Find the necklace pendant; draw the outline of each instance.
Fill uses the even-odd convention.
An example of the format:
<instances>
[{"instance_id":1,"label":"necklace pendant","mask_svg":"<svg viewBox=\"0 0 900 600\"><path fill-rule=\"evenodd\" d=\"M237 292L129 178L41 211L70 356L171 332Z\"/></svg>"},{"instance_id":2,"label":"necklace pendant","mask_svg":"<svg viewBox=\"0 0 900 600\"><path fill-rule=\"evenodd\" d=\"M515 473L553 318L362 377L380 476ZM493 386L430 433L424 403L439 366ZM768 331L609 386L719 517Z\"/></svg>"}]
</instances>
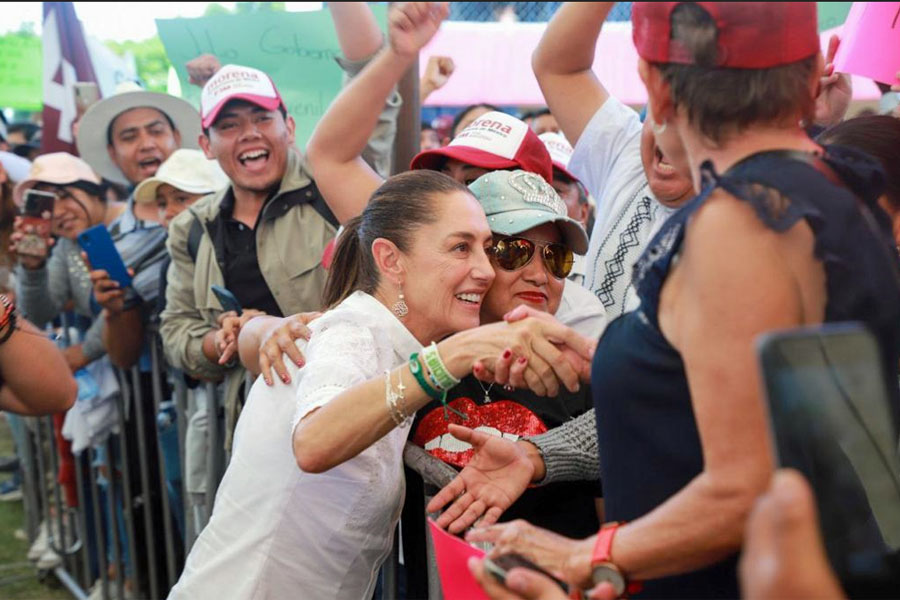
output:
<instances>
[{"instance_id":1,"label":"necklace pendant","mask_svg":"<svg viewBox=\"0 0 900 600\"><path fill-rule=\"evenodd\" d=\"M488 392L485 392L484 399L484 404L488 404L492 401L490 397Z\"/></svg>"}]
</instances>

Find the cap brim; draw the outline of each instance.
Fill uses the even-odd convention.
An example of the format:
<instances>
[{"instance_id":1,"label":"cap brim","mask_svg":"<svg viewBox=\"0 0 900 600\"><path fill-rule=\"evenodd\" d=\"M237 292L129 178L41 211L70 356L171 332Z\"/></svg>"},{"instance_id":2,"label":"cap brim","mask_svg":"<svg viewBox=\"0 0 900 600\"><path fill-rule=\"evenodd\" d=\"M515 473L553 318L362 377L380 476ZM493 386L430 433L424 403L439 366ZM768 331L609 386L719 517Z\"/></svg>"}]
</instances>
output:
<instances>
[{"instance_id":1,"label":"cap brim","mask_svg":"<svg viewBox=\"0 0 900 600\"><path fill-rule=\"evenodd\" d=\"M47 180L32 178L20 182L14 187L13 194L14 203L21 208L24 206L24 194L35 186L39 182L51 183L53 185L64 186L72 184L80 180L77 179L66 181L58 181L48 182Z\"/></svg>"},{"instance_id":2,"label":"cap brim","mask_svg":"<svg viewBox=\"0 0 900 600\"><path fill-rule=\"evenodd\" d=\"M134 196L135 202L141 204L149 204L155 202L156 192L160 185L167 184L189 194L202 194L206 195L214 192L216 190L211 190L205 187L200 187L176 181L170 178L162 178L154 176L143 181L134 189Z\"/></svg>"},{"instance_id":3,"label":"cap brim","mask_svg":"<svg viewBox=\"0 0 900 600\"><path fill-rule=\"evenodd\" d=\"M126 185L130 184L121 171L112 161L107 150L107 131L113 120L123 112L131 109L145 107L157 109L169 117L181 136L181 148L199 149L198 140L201 131L199 114L187 101L167 94L142 91L134 91L114 95L93 105L81 119L76 143L79 154L100 176L114 182Z\"/></svg>"},{"instance_id":4,"label":"cap brim","mask_svg":"<svg viewBox=\"0 0 900 600\"><path fill-rule=\"evenodd\" d=\"M31 168L32 162L27 159L10 152L0 151L0 161L10 180L15 183L23 181L27 179Z\"/></svg>"},{"instance_id":5,"label":"cap brim","mask_svg":"<svg viewBox=\"0 0 900 600\"><path fill-rule=\"evenodd\" d=\"M566 168L560 163L555 161L552 163L553 169L561 172L565 176L575 182L580 182L580 179L573 174Z\"/></svg>"},{"instance_id":6,"label":"cap brim","mask_svg":"<svg viewBox=\"0 0 900 600\"><path fill-rule=\"evenodd\" d=\"M410 168L414 170L420 169L435 170L440 170L448 159L455 159L466 164L487 169L508 169L514 167L521 167L519 163L479 149L465 146L446 146L441 148L422 152L415 156L411 163Z\"/></svg>"},{"instance_id":7,"label":"cap brim","mask_svg":"<svg viewBox=\"0 0 900 600\"><path fill-rule=\"evenodd\" d=\"M272 98L248 93L239 93L228 96L217 103L209 113L208 115L202 118L202 128L207 129L213 125L219 113L227 103L236 100L244 100L265 109L269 111L274 110L283 104L281 97Z\"/></svg>"},{"instance_id":8,"label":"cap brim","mask_svg":"<svg viewBox=\"0 0 900 600\"><path fill-rule=\"evenodd\" d=\"M532 228L549 223L556 224L560 229L564 243L572 249L574 253L582 255L586 253L588 248L588 237L583 227L576 221L568 217L554 215L544 210L528 209L517 209L519 210L506 211L488 216L488 223L492 232L504 235L517 235Z\"/></svg>"}]
</instances>

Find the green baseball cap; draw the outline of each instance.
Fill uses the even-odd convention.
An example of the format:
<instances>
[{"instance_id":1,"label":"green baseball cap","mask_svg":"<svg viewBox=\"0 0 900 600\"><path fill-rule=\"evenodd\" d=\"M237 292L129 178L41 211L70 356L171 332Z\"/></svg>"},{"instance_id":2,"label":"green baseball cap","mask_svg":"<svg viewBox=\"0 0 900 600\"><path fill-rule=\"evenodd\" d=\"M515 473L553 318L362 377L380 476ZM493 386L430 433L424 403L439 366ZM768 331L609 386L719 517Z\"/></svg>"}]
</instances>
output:
<instances>
[{"instance_id":1,"label":"green baseball cap","mask_svg":"<svg viewBox=\"0 0 900 600\"><path fill-rule=\"evenodd\" d=\"M504 235L517 235L529 229L548 223L554 223L559 227L565 244L577 254L585 254L588 247L588 236L580 223L568 217L565 203L551 186L539 175L521 170L512 171L494 171L481 176L468 187L480 202L486 214L491 231Z\"/></svg>"}]
</instances>

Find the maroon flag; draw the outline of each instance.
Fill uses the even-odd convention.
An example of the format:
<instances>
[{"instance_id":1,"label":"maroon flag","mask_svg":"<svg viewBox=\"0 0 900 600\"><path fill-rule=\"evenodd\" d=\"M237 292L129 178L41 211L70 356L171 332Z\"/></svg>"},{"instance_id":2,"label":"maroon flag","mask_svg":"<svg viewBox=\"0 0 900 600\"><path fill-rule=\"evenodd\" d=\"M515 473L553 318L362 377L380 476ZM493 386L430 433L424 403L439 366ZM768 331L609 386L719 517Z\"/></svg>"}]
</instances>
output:
<instances>
[{"instance_id":1,"label":"maroon flag","mask_svg":"<svg viewBox=\"0 0 900 600\"><path fill-rule=\"evenodd\" d=\"M77 116L74 87L75 82L97 82L81 25L76 16L72 2L43 2L43 110L42 153L63 151L78 155L71 127Z\"/></svg>"}]
</instances>

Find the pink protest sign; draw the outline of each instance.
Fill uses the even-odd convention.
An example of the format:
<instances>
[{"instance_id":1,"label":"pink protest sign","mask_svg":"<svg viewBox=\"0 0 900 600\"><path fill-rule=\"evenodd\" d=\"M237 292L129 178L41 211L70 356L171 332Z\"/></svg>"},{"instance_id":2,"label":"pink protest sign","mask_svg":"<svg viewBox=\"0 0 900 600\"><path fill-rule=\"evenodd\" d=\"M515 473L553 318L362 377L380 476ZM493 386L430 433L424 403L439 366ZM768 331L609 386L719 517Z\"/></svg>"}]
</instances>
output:
<instances>
[{"instance_id":1,"label":"pink protest sign","mask_svg":"<svg viewBox=\"0 0 900 600\"><path fill-rule=\"evenodd\" d=\"M836 71L861 75L883 83L894 84L900 82L896 75L900 69L900 2L854 2L843 28L840 45L835 60Z\"/></svg>"},{"instance_id":2,"label":"pink protest sign","mask_svg":"<svg viewBox=\"0 0 900 600\"><path fill-rule=\"evenodd\" d=\"M430 518L428 522L434 547L443 593L444 600L489 600L486 595L469 571L467 564L469 558L474 557L480 558L484 556L484 552L461 539L448 533L437 526Z\"/></svg>"}]
</instances>

